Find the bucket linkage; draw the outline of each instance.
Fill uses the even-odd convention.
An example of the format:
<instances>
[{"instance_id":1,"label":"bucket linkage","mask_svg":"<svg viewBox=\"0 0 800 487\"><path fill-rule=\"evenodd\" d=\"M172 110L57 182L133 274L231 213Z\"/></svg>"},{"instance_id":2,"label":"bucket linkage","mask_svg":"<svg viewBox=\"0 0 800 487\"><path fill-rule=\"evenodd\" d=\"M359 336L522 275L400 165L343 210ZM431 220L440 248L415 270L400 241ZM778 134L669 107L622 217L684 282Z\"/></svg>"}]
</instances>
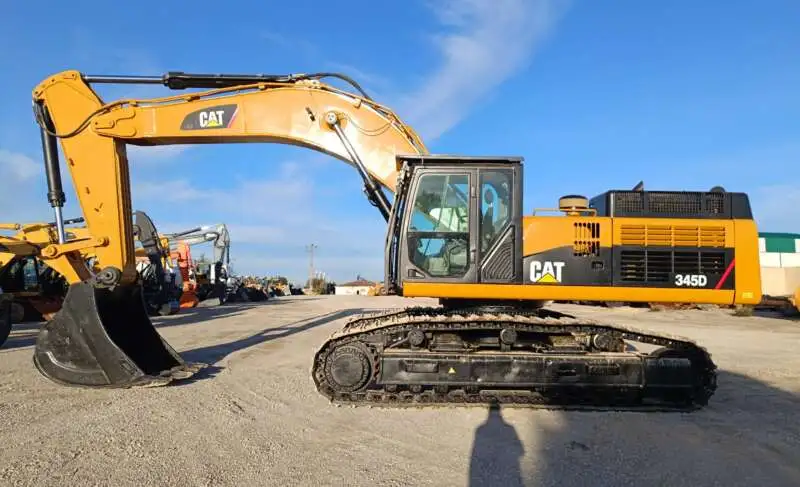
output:
<instances>
[{"instance_id":1,"label":"bucket linkage","mask_svg":"<svg viewBox=\"0 0 800 487\"><path fill-rule=\"evenodd\" d=\"M35 366L45 377L59 384L98 388L152 387L191 377L207 365L200 363L186 363L178 354L159 334L151 322L145 305L141 283L116 285L121 274L116 268L106 268L91 279L70 285L60 310L41 329L38 335L34 355Z\"/></svg>"}]
</instances>

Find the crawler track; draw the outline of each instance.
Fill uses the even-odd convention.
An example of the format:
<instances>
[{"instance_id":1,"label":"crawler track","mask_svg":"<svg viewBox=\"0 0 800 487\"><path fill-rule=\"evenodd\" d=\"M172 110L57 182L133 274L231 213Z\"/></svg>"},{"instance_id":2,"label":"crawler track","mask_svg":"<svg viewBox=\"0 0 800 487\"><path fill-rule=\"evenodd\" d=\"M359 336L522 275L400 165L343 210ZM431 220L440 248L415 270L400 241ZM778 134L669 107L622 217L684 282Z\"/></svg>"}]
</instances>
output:
<instances>
[{"instance_id":1,"label":"crawler track","mask_svg":"<svg viewBox=\"0 0 800 487\"><path fill-rule=\"evenodd\" d=\"M312 374L319 392L336 404L400 407L482 405L496 403L511 406L557 409L684 411L704 407L716 389L716 368L709 354L691 340L582 319L548 310L501 312L468 311L421 307L383 311L354 318L324 343L315 356ZM484 350L433 350L423 346L409 347L410 331L419 330L429 337L439 334L460 335L479 333L498 336L503 329L514 330L514 335L590 337L599 333L619 339L664 347L653 353L585 350L550 350L525 347ZM558 366L569 368L574 374L566 378L558 377Z\"/></svg>"}]
</instances>

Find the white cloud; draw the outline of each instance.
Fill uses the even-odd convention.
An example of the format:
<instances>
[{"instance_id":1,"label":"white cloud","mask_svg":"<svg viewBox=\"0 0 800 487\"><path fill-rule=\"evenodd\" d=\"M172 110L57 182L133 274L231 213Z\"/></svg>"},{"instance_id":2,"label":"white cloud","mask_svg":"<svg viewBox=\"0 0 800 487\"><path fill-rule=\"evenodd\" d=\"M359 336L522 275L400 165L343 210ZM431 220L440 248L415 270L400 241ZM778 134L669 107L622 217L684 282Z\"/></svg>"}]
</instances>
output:
<instances>
[{"instance_id":1,"label":"white cloud","mask_svg":"<svg viewBox=\"0 0 800 487\"><path fill-rule=\"evenodd\" d=\"M327 67L338 72L345 74L352 77L361 84L362 83L366 84L389 85L391 81L386 77L349 64L338 62L328 62Z\"/></svg>"},{"instance_id":2,"label":"white cloud","mask_svg":"<svg viewBox=\"0 0 800 487\"><path fill-rule=\"evenodd\" d=\"M291 209L295 219L307 215L314 189L313 181L301 169L301 165L290 161L279 165L274 178L266 179L240 179L231 186L229 181L223 181L219 186L209 185L205 187L198 187L186 179L134 181L132 185L134 198L145 200L156 200L163 204L173 203L197 205L205 205L210 213L244 215L248 221L253 219L264 221L275 219L287 219L281 212Z\"/></svg>"},{"instance_id":3,"label":"white cloud","mask_svg":"<svg viewBox=\"0 0 800 487\"><path fill-rule=\"evenodd\" d=\"M464 119L475 105L486 99L500 85L527 67L534 54L569 5L567 0L427 0L427 5L440 25L437 31L427 36L440 57L440 63L432 72L414 78L422 84L415 90L399 92L392 82L400 73L374 74L350 63L329 60L327 53L305 40L282 35L273 31L260 33L261 38L317 62L350 75L363 84L371 96L396 108L401 118L411 123L426 141L432 141L451 129Z\"/></svg>"},{"instance_id":4,"label":"white cloud","mask_svg":"<svg viewBox=\"0 0 800 487\"><path fill-rule=\"evenodd\" d=\"M25 154L0 148L0 183L2 187L0 191L0 204L3 222L29 223L39 221L50 221L52 217L52 210L47 203L46 196L47 191L44 176L43 163L37 161ZM65 185L68 202L71 198L71 186ZM65 170L62 164L62 175Z\"/></svg>"},{"instance_id":5,"label":"white cloud","mask_svg":"<svg viewBox=\"0 0 800 487\"><path fill-rule=\"evenodd\" d=\"M332 216L329 204L352 190L349 185L314 184L304 162L289 161L279 165L274 177L269 179L242 180L224 189L207 184L198 186L185 179L162 181L146 181L133 184L134 207L148 212L161 232L173 232L207 224L225 223L229 229L236 272L265 274L281 273L296 280L308 273L304 247L310 243L318 245L318 268L336 279L351 279L355 273L382 275L383 250L386 224L376 213L372 218L344 218ZM199 245L192 253L202 253L206 247Z\"/></svg>"},{"instance_id":6,"label":"white cloud","mask_svg":"<svg viewBox=\"0 0 800 487\"><path fill-rule=\"evenodd\" d=\"M0 175L2 175L2 179L6 184L10 181L16 183L28 181L43 172L43 164L38 163L28 156L21 153L13 152L4 149L0 149Z\"/></svg>"},{"instance_id":7,"label":"white cloud","mask_svg":"<svg viewBox=\"0 0 800 487\"><path fill-rule=\"evenodd\" d=\"M563 10L564 3L553 0L439 0L428 3L441 25L453 30L432 35L432 41L442 58L441 65L418 90L403 97L401 113L421 134L425 140L433 140L449 130L467 116L471 107L478 103L504 82L527 66L536 50L551 29Z\"/></svg>"},{"instance_id":8,"label":"white cloud","mask_svg":"<svg viewBox=\"0 0 800 487\"><path fill-rule=\"evenodd\" d=\"M364 89L371 98L379 101L383 99L385 93L393 91L396 88L389 77L378 74L350 64L339 62L326 62L325 65L328 70L334 71L351 77ZM343 87L349 91L353 90L352 86L347 85ZM333 80L326 80L330 82Z\"/></svg>"},{"instance_id":9,"label":"white cloud","mask_svg":"<svg viewBox=\"0 0 800 487\"><path fill-rule=\"evenodd\" d=\"M126 149L128 157L129 163L133 165L140 163L162 163L166 161L173 160L194 146L188 145L171 145L149 146L141 146L127 145Z\"/></svg>"},{"instance_id":10,"label":"white cloud","mask_svg":"<svg viewBox=\"0 0 800 487\"><path fill-rule=\"evenodd\" d=\"M181 203L201 200L206 196L206 192L193 187L187 180L181 179L180 180L160 181L150 181L136 182L132 184L134 198L138 200L140 198L150 200L157 200L163 203Z\"/></svg>"}]
</instances>

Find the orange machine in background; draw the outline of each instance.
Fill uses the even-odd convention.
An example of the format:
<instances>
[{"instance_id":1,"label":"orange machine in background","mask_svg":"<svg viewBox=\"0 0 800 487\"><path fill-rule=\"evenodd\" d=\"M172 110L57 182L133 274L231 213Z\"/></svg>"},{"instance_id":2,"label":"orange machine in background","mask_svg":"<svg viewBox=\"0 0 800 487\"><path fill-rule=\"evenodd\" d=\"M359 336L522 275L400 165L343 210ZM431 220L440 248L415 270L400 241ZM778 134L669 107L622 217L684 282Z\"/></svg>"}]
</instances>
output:
<instances>
[{"instance_id":1,"label":"orange machine in background","mask_svg":"<svg viewBox=\"0 0 800 487\"><path fill-rule=\"evenodd\" d=\"M176 245L177 249L169 254L177 263L182 281L182 286L183 292L179 301L181 308L195 308L200 302L196 292L197 288L197 284L192 273L192 262L190 245L180 240Z\"/></svg>"},{"instance_id":2,"label":"orange machine in background","mask_svg":"<svg viewBox=\"0 0 800 487\"><path fill-rule=\"evenodd\" d=\"M182 294L179 301L181 308L192 308L197 306L200 302L207 298L218 278L226 277L229 273L230 259L230 240L228 230L224 222L213 225L206 225L175 233L164 235L169 240L170 256L177 264L182 281ZM191 256L191 246L210 242L214 250L214 260L207 273L201 273ZM219 261L225 271L225 276L217 276L215 272L215 265Z\"/></svg>"}]
</instances>

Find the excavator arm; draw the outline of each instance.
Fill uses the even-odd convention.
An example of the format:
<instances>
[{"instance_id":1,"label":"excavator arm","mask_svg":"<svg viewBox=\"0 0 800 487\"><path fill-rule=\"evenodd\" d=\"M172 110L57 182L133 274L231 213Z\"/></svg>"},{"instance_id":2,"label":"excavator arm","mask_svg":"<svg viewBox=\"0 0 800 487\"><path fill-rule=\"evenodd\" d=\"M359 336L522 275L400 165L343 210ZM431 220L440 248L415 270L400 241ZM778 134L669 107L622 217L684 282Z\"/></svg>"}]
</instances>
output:
<instances>
[{"instance_id":1,"label":"excavator arm","mask_svg":"<svg viewBox=\"0 0 800 487\"><path fill-rule=\"evenodd\" d=\"M65 71L49 78L34 89L34 112L41 129L51 204L56 210L56 222L60 221L60 209L64 200L59 171L56 139L60 142L88 228L92 234L103 242L95 250L100 261L119 272L120 276L103 275L110 282L131 283L136 279L131 214L131 195L126 145L152 146L157 145L256 142L277 143L306 147L334 157L356 167L364 180L369 199L388 220L390 205L381 188L395 191L397 171L396 154L425 154L427 150L417 134L392 111L361 94L349 93L318 80L330 74L275 76L236 76L172 73L159 77L120 77L88 76L75 71ZM145 100L122 100L105 104L90 83L158 83L174 89L216 87L210 90ZM51 252L62 256L61 248L57 246Z\"/></svg>"}]
</instances>

